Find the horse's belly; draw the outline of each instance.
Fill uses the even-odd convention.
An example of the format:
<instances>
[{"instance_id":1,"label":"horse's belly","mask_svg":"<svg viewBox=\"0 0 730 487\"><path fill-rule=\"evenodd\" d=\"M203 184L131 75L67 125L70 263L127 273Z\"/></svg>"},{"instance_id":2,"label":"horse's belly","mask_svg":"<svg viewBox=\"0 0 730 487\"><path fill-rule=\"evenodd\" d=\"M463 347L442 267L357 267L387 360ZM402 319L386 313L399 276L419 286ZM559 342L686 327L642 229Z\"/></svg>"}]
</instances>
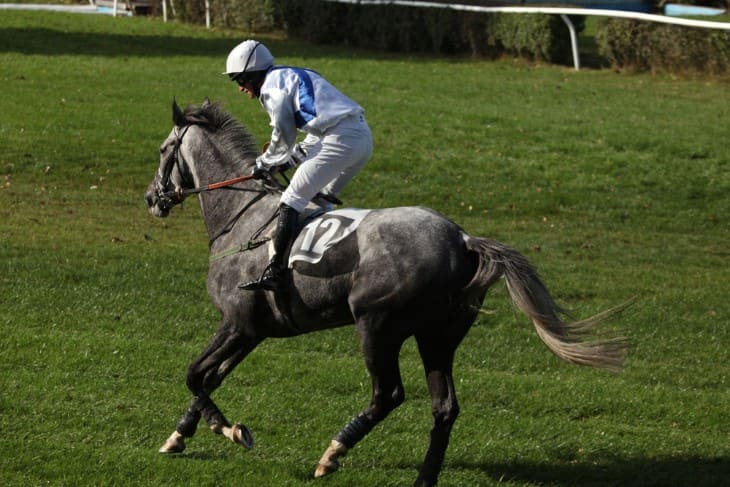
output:
<instances>
[{"instance_id":1,"label":"horse's belly","mask_svg":"<svg viewBox=\"0 0 730 487\"><path fill-rule=\"evenodd\" d=\"M296 322L298 327L304 328L308 331L320 329L324 329L351 324L354 320L347 299L351 281L349 275L342 275L325 278L315 277L299 274L295 271L293 275L293 280L295 292L291 295L290 305L292 319Z\"/></svg>"}]
</instances>

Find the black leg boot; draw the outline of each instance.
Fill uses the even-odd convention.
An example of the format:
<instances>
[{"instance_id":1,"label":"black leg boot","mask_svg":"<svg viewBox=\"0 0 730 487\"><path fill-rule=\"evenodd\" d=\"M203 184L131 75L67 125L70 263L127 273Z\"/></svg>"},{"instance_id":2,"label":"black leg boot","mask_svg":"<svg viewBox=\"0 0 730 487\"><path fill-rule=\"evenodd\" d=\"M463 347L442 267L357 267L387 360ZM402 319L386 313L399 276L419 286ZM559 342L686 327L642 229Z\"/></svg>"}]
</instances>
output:
<instances>
[{"instance_id":1,"label":"black leg boot","mask_svg":"<svg viewBox=\"0 0 730 487\"><path fill-rule=\"evenodd\" d=\"M274 251L274 256L264 271L263 275L258 280L240 284L239 288L246 290L256 290L260 289L271 290L276 290L280 283L284 269L284 257L288 246L294 234L298 219L299 213L288 205L282 203L280 206L276 232L273 243Z\"/></svg>"}]
</instances>

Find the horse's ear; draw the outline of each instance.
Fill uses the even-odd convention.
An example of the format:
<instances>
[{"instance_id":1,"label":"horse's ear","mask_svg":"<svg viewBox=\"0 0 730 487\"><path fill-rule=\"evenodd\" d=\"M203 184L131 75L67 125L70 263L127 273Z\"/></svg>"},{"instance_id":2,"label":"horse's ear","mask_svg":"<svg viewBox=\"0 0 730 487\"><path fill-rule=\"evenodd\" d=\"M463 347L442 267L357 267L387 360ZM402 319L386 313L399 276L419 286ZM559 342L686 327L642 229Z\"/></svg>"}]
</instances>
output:
<instances>
[{"instance_id":1,"label":"horse's ear","mask_svg":"<svg viewBox=\"0 0 730 487\"><path fill-rule=\"evenodd\" d=\"M204 108L211 104L211 103L208 97L206 97L203 102L202 104L202 108Z\"/></svg>"},{"instance_id":2,"label":"horse's ear","mask_svg":"<svg viewBox=\"0 0 730 487\"><path fill-rule=\"evenodd\" d=\"M173 121L176 126L182 126L186 124L185 116L180 108L177 104L175 99L173 97L172 107Z\"/></svg>"}]
</instances>

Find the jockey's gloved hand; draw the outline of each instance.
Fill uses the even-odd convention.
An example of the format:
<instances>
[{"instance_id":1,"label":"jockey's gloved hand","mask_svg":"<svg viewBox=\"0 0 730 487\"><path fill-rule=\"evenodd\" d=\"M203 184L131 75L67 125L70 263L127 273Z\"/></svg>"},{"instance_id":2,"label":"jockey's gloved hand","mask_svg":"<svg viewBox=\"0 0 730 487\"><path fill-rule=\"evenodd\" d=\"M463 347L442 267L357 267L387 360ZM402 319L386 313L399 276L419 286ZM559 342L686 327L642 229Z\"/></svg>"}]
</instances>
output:
<instances>
[{"instance_id":1,"label":"jockey's gloved hand","mask_svg":"<svg viewBox=\"0 0 730 487\"><path fill-rule=\"evenodd\" d=\"M257 164L254 168L252 174L253 178L256 179L265 179L269 177L270 175L269 170L268 170L262 166Z\"/></svg>"}]
</instances>

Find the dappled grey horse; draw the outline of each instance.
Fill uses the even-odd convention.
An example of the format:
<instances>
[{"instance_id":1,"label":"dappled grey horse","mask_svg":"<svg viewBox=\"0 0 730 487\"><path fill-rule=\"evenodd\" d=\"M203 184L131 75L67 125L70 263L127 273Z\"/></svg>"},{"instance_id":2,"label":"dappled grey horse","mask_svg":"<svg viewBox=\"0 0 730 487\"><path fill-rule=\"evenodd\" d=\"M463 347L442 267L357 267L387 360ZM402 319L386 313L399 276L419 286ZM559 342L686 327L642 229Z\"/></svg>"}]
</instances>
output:
<instances>
[{"instance_id":1,"label":"dappled grey horse","mask_svg":"<svg viewBox=\"0 0 730 487\"><path fill-rule=\"evenodd\" d=\"M566 362L617 371L622 366L627 344L621 337L599 337L590 331L617 308L583 321L568 322L531 265L520 253L498 242L467 235L459 226L432 210L420 207L332 211L314 218L299 234L291 249L285 281L278 291L242 291L237 284L259 277L268 263L268 238L279 202L280 188L273 178L266 181L249 179L258 151L250 134L218 105L207 101L200 106L190 106L183 111L173 102L173 129L160 147L160 166L145 195L151 214L163 218L189 194L200 193L199 199L209 238L211 255L207 286L209 295L223 317L217 332L200 356L188 368L187 385L194 397L160 452L181 452L203 416L211 429L250 449L254 441L246 426L229 423L210 396L233 369L266 337L287 337L354 323L358 332L366 364L372 380L372 396L369 405L335 435L316 467L316 478L337 470L341 458L405 399L399 368L399 353L406 338L415 337L431 395L433 419L429 445L415 485L435 485L442 466L451 430L459 411L452 374L453 354L475 320L489 287L503 276L513 303L530 318L539 337L551 351Z\"/></svg>"}]
</instances>

